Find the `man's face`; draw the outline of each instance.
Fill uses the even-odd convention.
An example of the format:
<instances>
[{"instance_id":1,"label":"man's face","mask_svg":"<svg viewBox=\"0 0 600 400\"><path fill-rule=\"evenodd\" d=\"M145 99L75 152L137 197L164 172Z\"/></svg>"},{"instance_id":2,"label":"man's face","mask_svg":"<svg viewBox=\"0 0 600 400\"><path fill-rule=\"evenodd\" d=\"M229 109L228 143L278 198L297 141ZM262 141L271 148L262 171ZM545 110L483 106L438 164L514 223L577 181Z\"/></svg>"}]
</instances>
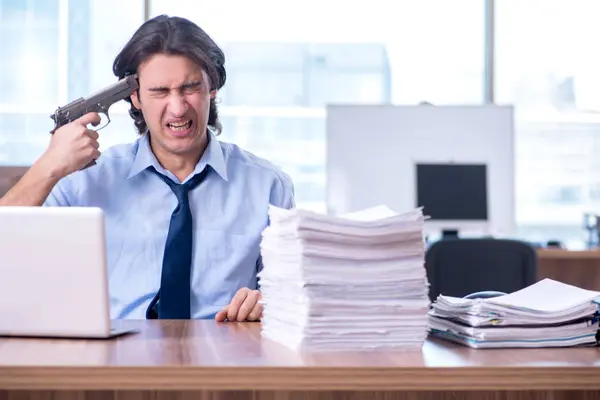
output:
<instances>
[{"instance_id":1,"label":"man's face","mask_svg":"<svg viewBox=\"0 0 600 400\"><path fill-rule=\"evenodd\" d=\"M185 56L158 54L149 59L138 68L139 86L139 93L134 93L131 98L134 106L141 110L151 135L151 143L155 152L182 155L193 154L198 155L205 143L207 123L209 114L210 99L215 96L215 91L210 91L210 84L206 72Z\"/></svg>"}]
</instances>

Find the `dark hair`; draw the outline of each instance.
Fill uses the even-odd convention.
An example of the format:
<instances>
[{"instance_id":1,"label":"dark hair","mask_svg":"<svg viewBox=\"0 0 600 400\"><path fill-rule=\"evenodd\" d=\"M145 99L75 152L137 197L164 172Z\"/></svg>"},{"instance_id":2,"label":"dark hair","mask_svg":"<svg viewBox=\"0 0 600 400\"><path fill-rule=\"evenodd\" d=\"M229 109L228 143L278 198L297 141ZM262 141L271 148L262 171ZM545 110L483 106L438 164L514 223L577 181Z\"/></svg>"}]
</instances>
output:
<instances>
[{"instance_id":1,"label":"dark hair","mask_svg":"<svg viewBox=\"0 0 600 400\"><path fill-rule=\"evenodd\" d=\"M202 67L208 75L210 82L210 90L219 90L224 86L226 79L226 72L224 67L225 59L224 53L214 41L196 24L184 18L160 15L143 23L117 56L113 64L113 72L120 80L127 75L135 74L141 64L155 54L184 55ZM222 129L218 116L218 112L214 97L210 102L208 125L219 134ZM148 129L141 111L135 108L132 104L129 112L139 133L143 133ZM127 101L131 103L129 97Z\"/></svg>"}]
</instances>

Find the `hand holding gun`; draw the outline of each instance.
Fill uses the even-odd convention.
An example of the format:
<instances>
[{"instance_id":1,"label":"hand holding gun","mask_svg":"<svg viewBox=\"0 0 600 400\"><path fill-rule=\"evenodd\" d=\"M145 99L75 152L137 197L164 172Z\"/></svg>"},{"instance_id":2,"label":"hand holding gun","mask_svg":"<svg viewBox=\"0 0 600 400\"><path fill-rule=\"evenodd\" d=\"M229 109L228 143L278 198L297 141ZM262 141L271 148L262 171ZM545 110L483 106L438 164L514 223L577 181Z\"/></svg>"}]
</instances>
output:
<instances>
[{"instance_id":1,"label":"hand holding gun","mask_svg":"<svg viewBox=\"0 0 600 400\"><path fill-rule=\"evenodd\" d=\"M129 75L117 82L87 97L78 99L58 109L50 117L56 123L50 133L54 136L47 151L47 158L52 159L50 165L57 170L56 174L65 176L77 170L86 168L93 165L100 154L98 150L98 135L97 131L105 127L110 123L109 108L115 103L128 97L138 89L137 75ZM99 114L105 114L107 123L95 130L86 128L88 124L99 125L102 120Z\"/></svg>"}]
</instances>

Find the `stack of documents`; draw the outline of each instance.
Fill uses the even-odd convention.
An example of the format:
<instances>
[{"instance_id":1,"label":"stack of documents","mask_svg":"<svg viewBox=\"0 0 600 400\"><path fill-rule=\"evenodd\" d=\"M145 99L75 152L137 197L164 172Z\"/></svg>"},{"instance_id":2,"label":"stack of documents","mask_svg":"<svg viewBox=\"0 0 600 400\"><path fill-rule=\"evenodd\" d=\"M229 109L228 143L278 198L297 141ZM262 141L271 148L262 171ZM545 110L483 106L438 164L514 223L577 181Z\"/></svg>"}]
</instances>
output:
<instances>
[{"instance_id":1,"label":"stack of documents","mask_svg":"<svg viewBox=\"0 0 600 400\"><path fill-rule=\"evenodd\" d=\"M271 206L269 210L270 226L264 230L261 243L263 268L259 274L259 283L263 298L262 335L295 350L349 350L383 348L420 348L427 335L427 320L430 303L428 297L428 283L424 266L423 214L421 208L398 216L386 207L378 207L342 217L325 215L298 209L287 210Z\"/></svg>"},{"instance_id":2,"label":"stack of documents","mask_svg":"<svg viewBox=\"0 0 600 400\"><path fill-rule=\"evenodd\" d=\"M581 345L596 344L596 334L598 330L598 306L595 300L600 293L583 289L549 279L545 279L528 287L510 294L493 298L468 300L440 295L430 311L430 330L433 335L476 348L531 347L563 347Z\"/></svg>"}]
</instances>

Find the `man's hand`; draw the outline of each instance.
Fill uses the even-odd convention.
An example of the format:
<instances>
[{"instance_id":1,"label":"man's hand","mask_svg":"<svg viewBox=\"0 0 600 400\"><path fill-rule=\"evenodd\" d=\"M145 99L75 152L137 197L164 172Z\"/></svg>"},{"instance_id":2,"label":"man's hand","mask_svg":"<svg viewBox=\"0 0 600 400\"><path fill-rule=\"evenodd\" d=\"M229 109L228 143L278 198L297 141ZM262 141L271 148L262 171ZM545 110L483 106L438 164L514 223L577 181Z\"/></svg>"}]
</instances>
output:
<instances>
[{"instance_id":1,"label":"man's hand","mask_svg":"<svg viewBox=\"0 0 600 400\"><path fill-rule=\"evenodd\" d=\"M99 145L97 140L99 136L97 132L86 128L88 124L97 125L102 121L98 113L89 113L76 120L57 129L52 136L50 144L48 148L41 158L39 163L44 165L56 178L60 179L72 173L81 169L100 156Z\"/></svg>"},{"instance_id":2,"label":"man's hand","mask_svg":"<svg viewBox=\"0 0 600 400\"><path fill-rule=\"evenodd\" d=\"M229 304L216 314L215 319L217 322L232 321L236 321L240 322L247 321L257 321L261 319L263 308L259 301L261 298L261 293L257 290L251 290L247 288L240 288Z\"/></svg>"}]
</instances>

